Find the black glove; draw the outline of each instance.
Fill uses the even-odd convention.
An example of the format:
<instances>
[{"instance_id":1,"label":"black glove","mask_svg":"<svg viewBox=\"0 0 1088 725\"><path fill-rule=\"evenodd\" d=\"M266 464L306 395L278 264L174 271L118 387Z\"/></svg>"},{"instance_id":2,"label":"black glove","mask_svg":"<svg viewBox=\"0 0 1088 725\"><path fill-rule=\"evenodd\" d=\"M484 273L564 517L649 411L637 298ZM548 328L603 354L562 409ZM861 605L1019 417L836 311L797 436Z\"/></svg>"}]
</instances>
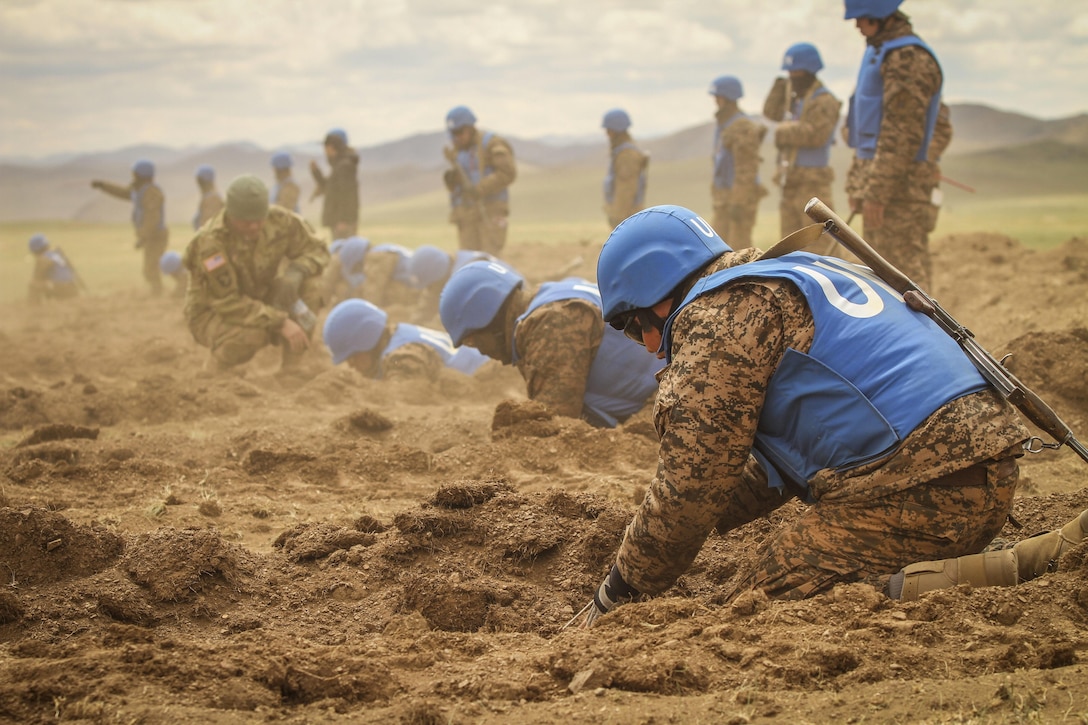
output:
<instances>
[{"instance_id":1,"label":"black glove","mask_svg":"<svg viewBox=\"0 0 1088 725\"><path fill-rule=\"evenodd\" d=\"M270 287L269 298L269 304L282 311L290 312L295 303L298 299L301 286L306 277L304 270L294 265L290 265L281 277L274 279Z\"/></svg>"},{"instance_id":2,"label":"black glove","mask_svg":"<svg viewBox=\"0 0 1088 725\"><path fill-rule=\"evenodd\" d=\"M630 601L639 596L639 592L628 584L623 578L616 565L613 565L609 573L601 584L593 598L593 606L589 608L583 626L588 628L592 626L598 618L619 604Z\"/></svg>"}]
</instances>

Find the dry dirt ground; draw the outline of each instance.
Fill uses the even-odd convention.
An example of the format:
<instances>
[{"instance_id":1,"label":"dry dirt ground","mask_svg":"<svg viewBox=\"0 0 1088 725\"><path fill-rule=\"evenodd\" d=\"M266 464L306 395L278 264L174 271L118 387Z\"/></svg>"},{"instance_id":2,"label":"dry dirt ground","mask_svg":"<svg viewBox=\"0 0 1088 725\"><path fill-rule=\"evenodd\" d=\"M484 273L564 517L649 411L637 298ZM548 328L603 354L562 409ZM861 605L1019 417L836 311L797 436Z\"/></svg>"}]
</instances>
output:
<instances>
[{"instance_id":1,"label":"dry dirt ground","mask_svg":"<svg viewBox=\"0 0 1088 725\"><path fill-rule=\"evenodd\" d=\"M845 586L805 602L772 602L751 594L729 603L720 596L738 569L794 510L793 505L740 531L711 537L692 570L663 598L622 607L590 631L559 631L598 585L656 463L654 434L644 415L613 431L506 403L525 399L520 377L509 367L402 387L370 381L315 357L311 379L277 377L274 351L257 356L242 377L208 378L200 372L206 353L187 336L178 301L132 291L32 309L17 303L0 310L0 721L122 723L350 722L841 723L1088 722L1088 545L1074 550L1053 574L1012 589L949 589L903 605L864 585ZM998 234L972 234L936 239L937 273L933 294L997 356L1012 351L1011 365L1085 441L1088 424L1088 241L1074 239L1048 252L1033 252ZM1064 448L1025 458L1009 541L1058 525L1088 506L1088 466ZM592 275L597 250L573 241L511 250L511 261L527 272L583 253L582 275Z\"/></svg>"}]
</instances>

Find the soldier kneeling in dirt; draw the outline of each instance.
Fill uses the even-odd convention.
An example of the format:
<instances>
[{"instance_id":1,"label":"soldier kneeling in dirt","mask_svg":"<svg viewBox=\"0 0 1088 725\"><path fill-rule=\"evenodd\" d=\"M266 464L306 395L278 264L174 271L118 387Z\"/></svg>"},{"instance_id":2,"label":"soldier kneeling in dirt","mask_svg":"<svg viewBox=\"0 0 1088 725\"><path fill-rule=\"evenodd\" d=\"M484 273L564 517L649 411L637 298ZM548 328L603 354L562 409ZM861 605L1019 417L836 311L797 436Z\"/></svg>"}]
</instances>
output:
<instances>
[{"instance_id":1,"label":"soldier kneeling in dirt","mask_svg":"<svg viewBox=\"0 0 1088 725\"><path fill-rule=\"evenodd\" d=\"M666 358L653 417L660 441L658 470L621 543L614 565L583 613L583 627L621 602L666 591L689 567L714 528L723 534L765 516L795 497L812 504L768 541L748 571L740 572L731 596L756 588L773 598L800 599L831 589L835 584L867 580L887 584L890 597L912 597L924 590L963 582L1001 584L1034 577L1084 535L1088 511L1058 531L1022 541L1012 550L979 554L1002 528L1010 512L1018 478L1018 459L1030 435L1012 406L990 385L949 335L860 268L833 259L798 253L762 260L757 249L733 251L705 220L681 206L657 206L634 215L617 227L602 248L597 269L605 320L645 346L648 358ZM913 561L951 559L911 566Z\"/></svg>"},{"instance_id":2,"label":"soldier kneeling in dirt","mask_svg":"<svg viewBox=\"0 0 1088 725\"><path fill-rule=\"evenodd\" d=\"M505 264L478 260L455 271L442 291L439 303L440 316L455 345L467 345L505 364L516 364L526 382L529 398L547 406L554 414L584 419L596 427L614 427L644 407L658 386L655 377L661 362L640 354L639 348L617 331L605 327L601 314L601 300L596 284L574 277L528 289L522 276Z\"/></svg>"},{"instance_id":3,"label":"soldier kneeling in dirt","mask_svg":"<svg viewBox=\"0 0 1088 725\"><path fill-rule=\"evenodd\" d=\"M488 357L471 347L455 347L447 333L404 323L398 324L391 322L385 312L368 301L350 298L338 304L330 311L323 328L324 341L330 352L334 366L343 362L369 378L435 380L443 367L448 367L468 375L472 374L488 361Z\"/></svg>"},{"instance_id":4,"label":"soldier kneeling in dirt","mask_svg":"<svg viewBox=\"0 0 1088 725\"><path fill-rule=\"evenodd\" d=\"M29 288L29 301L36 305L45 299L67 299L75 297L79 294L77 274L65 255L60 249L53 249L45 236L41 234L35 234L29 240L28 247L35 259L35 266Z\"/></svg>"},{"instance_id":5,"label":"soldier kneeling in dirt","mask_svg":"<svg viewBox=\"0 0 1088 725\"><path fill-rule=\"evenodd\" d=\"M309 345L322 302L321 274L330 257L325 244L304 218L280 207L270 207L268 190L259 177L243 174L228 186L225 209L201 228L185 249L184 264L191 274L184 313L196 342L211 349L210 368L220 372L249 361L262 348L273 343L283 347L282 365L284 370L296 369Z\"/></svg>"}]
</instances>

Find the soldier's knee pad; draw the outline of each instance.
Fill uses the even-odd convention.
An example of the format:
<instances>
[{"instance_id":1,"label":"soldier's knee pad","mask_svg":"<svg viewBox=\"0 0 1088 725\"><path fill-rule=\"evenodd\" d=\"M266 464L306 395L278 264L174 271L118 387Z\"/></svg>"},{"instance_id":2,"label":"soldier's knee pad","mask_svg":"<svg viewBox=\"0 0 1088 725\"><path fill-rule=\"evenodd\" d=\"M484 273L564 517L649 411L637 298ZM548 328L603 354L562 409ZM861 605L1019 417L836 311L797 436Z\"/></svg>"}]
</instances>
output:
<instances>
[{"instance_id":1,"label":"soldier's knee pad","mask_svg":"<svg viewBox=\"0 0 1088 725\"><path fill-rule=\"evenodd\" d=\"M1021 541L1012 548L1018 556L1018 568L1020 579L1026 581L1045 573L1055 571L1058 567L1058 561L1063 554L1077 545L1088 536L1088 510L1086 510L1059 529L1043 533Z\"/></svg>"},{"instance_id":2,"label":"soldier's knee pad","mask_svg":"<svg viewBox=\"0 0 1088 725\"><path fill-rule=\"evenodd\" d=\"M907 566L891 578L888 592L890 597L910 601L916 600L923 593L934 590L953 587L959 584L970 584L974 586L1011 586L1018 583L1017 554L1012 548L960 557L933 561L920 562Z\"/></svg>"}]
</instances>

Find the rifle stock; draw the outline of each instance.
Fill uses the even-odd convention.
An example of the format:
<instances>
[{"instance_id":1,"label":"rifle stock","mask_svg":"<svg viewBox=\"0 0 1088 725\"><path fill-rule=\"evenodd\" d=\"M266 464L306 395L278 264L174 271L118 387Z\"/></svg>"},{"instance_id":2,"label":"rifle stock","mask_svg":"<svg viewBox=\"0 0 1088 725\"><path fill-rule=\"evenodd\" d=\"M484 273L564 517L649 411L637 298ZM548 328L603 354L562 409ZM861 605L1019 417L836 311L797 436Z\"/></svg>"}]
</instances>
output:
<instances>
[{"instance_id":1,"label":"rifle stock","mask_svg":"<svg viewBox=\"0 0 1088 725\"><path fill-rule=\"evenodd\" d=\"M926 315L957 342L981 374L1006 399L1015 406L1031 421L1055 440L1057 444L1040 444L1046 448L1056 448L1066 444L1088 463L1088 449L1078 441L1071 430L1049 406L979 344L969 330L960 324L932 298L897 268L886 260L824 203L817 198L813 198L806 204L805 213L815 221L823 224L825 231L855 255L881 279L903 296L905 302L911 309Z\"/></svg>"}]
</instances>

